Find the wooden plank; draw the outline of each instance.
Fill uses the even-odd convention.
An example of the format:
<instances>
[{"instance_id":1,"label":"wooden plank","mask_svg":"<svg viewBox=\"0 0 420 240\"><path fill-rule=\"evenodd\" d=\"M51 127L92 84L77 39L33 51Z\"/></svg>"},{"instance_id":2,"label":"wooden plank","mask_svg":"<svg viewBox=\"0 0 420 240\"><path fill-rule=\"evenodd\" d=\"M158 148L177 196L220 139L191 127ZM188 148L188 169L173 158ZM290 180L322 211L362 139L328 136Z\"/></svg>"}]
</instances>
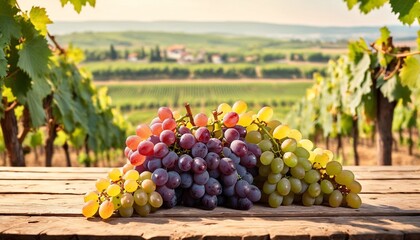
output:
<instances>
[{"instance_id":1,"label":"wooden plank","mask_svg":"<svg viewBox=\"0 0 420 240\"><path fill-rule=\"evenodd\" d=\"M395 240L420 238L420 216L402 217L361 217L305 218L255 218L251 217L213 218L204 217L198 218L132 218L128 219L116 218L105 221L96 219L86 220L80 217L48 217L0 216L0 238L9 239L21 239L25 236L40 239L50 239L54 238L67 239L179 239L187 238L192 239L325 239L331 238L338 239L382 239Z\"/></svg>"},{"instance_id":2,"label":"wooden plank","mask_svg":"<svg viewBox=\"0 0 420 240\"><path fill-rule=\"evenodd\" d=\"M94 190L94 180L53 180L55 181L47 180L0 180L0 193L6 194L9 193L40 193L63 194L83 194L88 191ZM363 187L362 194L371 193L420 193L420 180L389 180L385 181L381 180L359 180Z\"/></svg>"},{"instance_id":3,"label":"wooden plank","mask_svg":"<svg viewBox=\"0 0 420 240\"><path fill-rule=\"evenodd\" d=\"M336 216L401 216L420 215L420 194L365 194L361 196L364 205L359 209L354 209L342 207L338 208L333 208L326 206L318 206L306 207L298 205L288 206L284 206L274 209L264 205L257 205L248 211L241 211L219 207L212 211L207 211L194 208L178 207L171 209L160 210L150 216L153 217L199 217L204 215L211 217L235 216L238 217L242 216L265 217L278 217L301 216L310 217L323 216L327 217ZM58 216L81 216L81 209L83 205L83 200L82 196L76 195L60 195L38 194L0 194L0 215L35 215Z\"/></svg>"}]
</instances>

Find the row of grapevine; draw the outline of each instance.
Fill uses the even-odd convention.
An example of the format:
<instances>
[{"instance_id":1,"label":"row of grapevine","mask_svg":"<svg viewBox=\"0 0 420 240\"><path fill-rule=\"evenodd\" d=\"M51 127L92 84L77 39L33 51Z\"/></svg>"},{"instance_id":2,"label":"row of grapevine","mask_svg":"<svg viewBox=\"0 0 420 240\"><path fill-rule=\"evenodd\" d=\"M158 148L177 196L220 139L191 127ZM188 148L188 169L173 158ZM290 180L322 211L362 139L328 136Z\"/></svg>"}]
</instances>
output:
<instances>
[{"instance_id":1,"label":"row of grapevine","mask_svg":"<svg viewBox=\"0 0 420 240\"><path fill-rule=\"evenodd\" d=\"M407 128L412 136L412 129L417 126L417 109L419 96L420 68L420 59L419 52L412 51L407 47L400 47L394 46L389 30L384 27L381 31L381 37L369 46L362 40L349 43L349 53L335 61L329 61L326 77L315 75L315 83L312 88L308 89L306 96L294 107L296 111L292 111L288 118L290 123L302 130L305 134L314 136L320 133L326 138L337 137L339 146L342 137L348 136L352 138L355 163L359 164L357 148L360 135L370 136L376 132L378 152L378 164L385 165L392 164L393 129L401 132ZM413 139L411 135L409 142Z\"/></svg>"},{"instance_id":2,"label":"row of grapevine","mask_svg":"<svg viewBox=\"0 0 420 240\"><path fill-rule=\"evenodd\" d=\"M66 145L71 144L79 148L85 147L87 155L91 150L96 153L107 150L119 145L124 137L126 128L119 113L112 108L105 90L95 88L92 83L90 75L77 66L78 62L82 59L79 51L71 48L63 49L47 31L47 24L51 23L44 8L32 7L29 12L23 11L15 0L0 0L0 91L2 98L0 109L1 124L5 146L7 150L10 165L17 166L25 166L25 159L22 144L28 134L42 128L46 130L46 139L44 144L46 156L46 166L51 166L54 149L53 143L59 132L64 133L67 137ZM76 0L71 0L70 3L74 5L76 11L80 11L82 6L87 4ZM87 2L93 6L95 1L91 0ZM55 45L49 46L47 38ZM60 1L65 4L70 1Z\"/></svg>"}]
</instances>

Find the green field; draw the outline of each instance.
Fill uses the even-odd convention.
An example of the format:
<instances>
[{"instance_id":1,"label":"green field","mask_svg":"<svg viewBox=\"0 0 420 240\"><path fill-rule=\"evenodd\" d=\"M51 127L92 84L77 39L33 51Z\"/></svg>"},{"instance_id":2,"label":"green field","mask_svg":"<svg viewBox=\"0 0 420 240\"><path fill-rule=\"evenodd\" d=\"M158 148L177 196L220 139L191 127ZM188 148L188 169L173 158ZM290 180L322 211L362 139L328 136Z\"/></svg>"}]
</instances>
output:
<instances>
[{"instance_id":1,"label":"green field","mask_svg":"<svg viewBox=\"0 0 420 240\"><path fill-rule=\"evenodd\" d=\"M169 106L173 109L185 114L184 103L189 102L195 112L204 111L208 114L217 107L219 103L226 102L231 104L238 100L243 100L247 102L251 110L258 111L260 107L267 105L274 107L276 118L283 120L292 107L305 93L306 89L312 85L312 81L297 81L289 80L285 81L279 80L257 80L253 81L229 80L193 80L177 81L173 80L171 81L147 81L139 83L135 82L111 82L105 83L95 82L99 86L106 86L115 106L119 107L127 118L132 124L137 124L141 122L148 122L156 116L156 112L159 106Z\"/></svg>"}]
</instances>

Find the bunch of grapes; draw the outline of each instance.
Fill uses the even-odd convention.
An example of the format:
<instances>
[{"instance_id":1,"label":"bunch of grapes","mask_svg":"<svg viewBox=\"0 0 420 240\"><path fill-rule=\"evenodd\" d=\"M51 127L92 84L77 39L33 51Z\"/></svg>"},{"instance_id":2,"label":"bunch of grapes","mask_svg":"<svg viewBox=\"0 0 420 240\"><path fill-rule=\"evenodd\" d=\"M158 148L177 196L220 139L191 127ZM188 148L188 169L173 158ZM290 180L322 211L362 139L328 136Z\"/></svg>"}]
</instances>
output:
<instances>
[{"instance_id":1,"label":"bunch of grapes","mask_svg":"<svg viewBox=\"0 0 420 240\"><path fill-rule=\"evenodd\" d=\"M108 177L98 179L95 184L96 188L96 191L87 192L84 199L85 204L82 209L82 214L87 218L95 216L97 212L102 219L107 219L112 216L114 212L118 212L123 217L131 217L134 211L141 216L146 216L152 211L153 211L163 205L163 200L160 194L155 191L156 187L155 183L151 179L152 175L151 172L145 171L140 174L135 170L133 165L128 163L122 168L113 168L108 173Z\"/></svg>"}]
</instances>

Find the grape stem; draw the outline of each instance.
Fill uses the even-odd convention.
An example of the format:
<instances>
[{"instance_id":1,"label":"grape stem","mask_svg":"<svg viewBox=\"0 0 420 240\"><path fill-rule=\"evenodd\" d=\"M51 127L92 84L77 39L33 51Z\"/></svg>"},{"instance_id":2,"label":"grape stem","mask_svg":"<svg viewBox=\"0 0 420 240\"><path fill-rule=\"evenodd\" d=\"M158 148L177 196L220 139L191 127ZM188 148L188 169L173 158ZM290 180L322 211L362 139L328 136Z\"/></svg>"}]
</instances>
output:
<instances>
[{"instance_id":1,"label":"grape stem","mask_svg":"<svg viewBox=\"0 0 420 240\"><path fill-rule=\"evenodd\" d=\"M276 140L270 133L265 127L264 123L260 123L259 120L257 119L258 121L255 121L255 119L252 123L257 125L259 128L260 129L268 136L269 136L271 142L272 142L276 149L275 150L277 151L274 151L280 155L279 151L280 149L280 147Z\"/></svg>"},{"instance_id":2,"label":"grape stem","mask_svg":"<svg viewBox=\"0 0 420 240\"><path fill-rule=\"evenodd\" d=\"M193 126L195 126L194 119L192 113L191 108L189 103L185 103L185 105L184 105L186 109L187 113L188 118L189 116L190 122L192 125Z\"/></svg>"}]
</instances>

